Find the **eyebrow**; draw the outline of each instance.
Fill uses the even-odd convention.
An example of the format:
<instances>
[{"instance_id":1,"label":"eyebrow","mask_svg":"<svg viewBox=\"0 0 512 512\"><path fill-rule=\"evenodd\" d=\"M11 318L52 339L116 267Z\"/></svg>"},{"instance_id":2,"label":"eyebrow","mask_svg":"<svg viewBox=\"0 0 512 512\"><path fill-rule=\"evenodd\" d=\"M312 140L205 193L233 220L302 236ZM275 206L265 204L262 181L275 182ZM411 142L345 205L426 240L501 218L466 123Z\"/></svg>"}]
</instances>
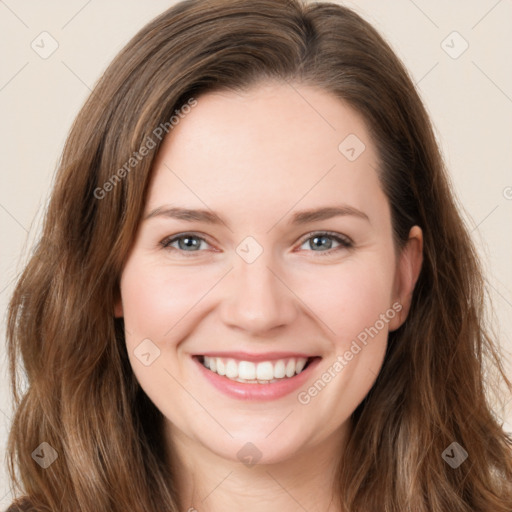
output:
<instances>
[{"instance_id":1,"label":"eyebrow","mask_svg":"<svg viewBox=\"0 0 512 512\"><path fill-rule=\"evenodd\" d=\"M225 224L229 229L229 224L224 221L219 215L212 211L203 209L190 209L163 205L153 210L144 217L143 221L158 217L170 218L192 222L202 222L213 225ZM332 206L300 211L293 214L289 224L294 225L301 225L311 223L317 221L327 220L339 216L351 216L365 220L369 222L368 216L363 212L353 207L347 205L337 206Z\"/></svg>"}]
</instances>

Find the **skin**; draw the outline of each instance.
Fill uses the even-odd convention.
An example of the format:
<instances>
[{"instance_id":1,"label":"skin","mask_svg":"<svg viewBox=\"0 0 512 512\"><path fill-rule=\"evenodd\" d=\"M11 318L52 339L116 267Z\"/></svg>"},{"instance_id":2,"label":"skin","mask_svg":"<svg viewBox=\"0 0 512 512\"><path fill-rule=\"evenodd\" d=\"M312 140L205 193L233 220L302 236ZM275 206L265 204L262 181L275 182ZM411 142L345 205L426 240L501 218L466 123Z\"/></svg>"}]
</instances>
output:
<instances>
[{"instance_id":1,"label":"skin","mask_svg":"<svg viewBox=\"0 0 512 512\"><path fill-rule=\"evenodd\" d=\"M125 318L127 348L134 373L143 389L166 418L165 429L169 464L179 465L178 486L182 510L215 511L298 510L299 505L312 512L340 510L333 500L333 473L351 429L349 417L370 390L383 363L388 333L404 323L422 260L422 232L415 226L402 253L393 246L389 203L379 184L377 155L362 117L339 99L322 90L298 84L261 83L242 94L217 92L198 97L198 105L168 134L156 159L144 215L164 205L215 211L226 223L218 225L159 216L142 221L121 276L121 300L116 306L116 316ZM307 390L345 352L364 329L375 324L397 301L402 308L307 405L298 402L297 391L275 401L242 401L223 395L203 377L190 356L215 350L260 353L272 351L298 351L323 357L301 391ZM299 211L339 205L351 206L368 216L344 215L300 225L290 225L291 216ZM150 366L143 365L133 353L143 339L150 339L161 353ZM251 235L264 251L250 265L236 253L237 246ZM337 147L351 133L367 146L357 159L351 162ZM249 441L261 451L261 459L252 468L242 464L236 454ZM161 242L173 235L186 233L205 238L193 250L176 240L166 249ZM311 235L329 230L354 242L349 249L330 237L323 248Z\"/></svg>"}]
</instances>

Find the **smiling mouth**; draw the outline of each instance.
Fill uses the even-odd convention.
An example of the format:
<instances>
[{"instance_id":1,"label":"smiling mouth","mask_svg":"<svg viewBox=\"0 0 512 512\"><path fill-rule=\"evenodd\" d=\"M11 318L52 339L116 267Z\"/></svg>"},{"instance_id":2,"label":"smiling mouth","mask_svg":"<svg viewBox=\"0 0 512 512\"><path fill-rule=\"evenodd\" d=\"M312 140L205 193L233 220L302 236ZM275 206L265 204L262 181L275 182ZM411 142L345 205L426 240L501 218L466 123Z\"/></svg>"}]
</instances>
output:
<instances>
[{"instance_id":1,"label":"smiling mouth","mask_svg":"<svg viewBox=\"0 0 512 512\"><path fill-rule=\"evenodd\" d=\"M242 383L253 384L269 384L290 379L300 374L309 366L311 362L320 357L291 357L269 361L251 362L253 361L236 360L231 358L200 356L195 356L202 365L210 371L233 381Z\"/></svg>"}]
</instances>

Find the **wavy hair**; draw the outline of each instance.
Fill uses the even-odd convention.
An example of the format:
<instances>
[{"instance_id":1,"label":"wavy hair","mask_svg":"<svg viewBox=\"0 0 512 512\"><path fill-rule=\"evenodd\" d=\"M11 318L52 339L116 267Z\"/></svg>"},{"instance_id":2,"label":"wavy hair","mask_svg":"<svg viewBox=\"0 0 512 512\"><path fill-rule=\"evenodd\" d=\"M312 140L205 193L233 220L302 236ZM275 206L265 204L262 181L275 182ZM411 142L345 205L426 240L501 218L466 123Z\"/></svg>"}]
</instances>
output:
<instances>
[{"instance_id":1,"label":"wavy hair","mask_svg":"<svg viewBox=\"0 0 512 512\"><path fill-rule=\"evenodd\" d=\"M420 225L424 235L424 259L407 320L398 330L390 333L384 363L374 386L352 415L353 431L338 467L337 482L341 506L348 512L378 511L393 512L510 512L512 508L512 441L495 417L487 387L504 384L508 394L512 388L501 363L498 343L487 327L484 280L477 254L458 209L427 112L406 69L377 31L352 10L332 3L306 3L299 0L184 0L163 13L138 32L107 68L75 120L63 150L39 242L16 285L8 311L7 340L15 411L8 441L8 468L13 486L32 511L122 512L178 511L178 492L173 475L179 468L168 467L162 433L163 417L141 389L130 367L126 351L123 320L114 318L114 304L119 295L119 279L144 207L152 166L162 140L154 135L188 101L215 90L242 91L266 81L314 86L337 96L363 116L379 155L379 179L391 206L395 247L402 248L412 225ZM454 470L441 455L455 441L467 450L470 458ZM43 470L30 455L44 441L59 454L55 462ZM149 139L155 140L155 147L128 169L126 164ZM20 386L20 362L24 367L27 383Z\"/></svg>"}]
</instances>

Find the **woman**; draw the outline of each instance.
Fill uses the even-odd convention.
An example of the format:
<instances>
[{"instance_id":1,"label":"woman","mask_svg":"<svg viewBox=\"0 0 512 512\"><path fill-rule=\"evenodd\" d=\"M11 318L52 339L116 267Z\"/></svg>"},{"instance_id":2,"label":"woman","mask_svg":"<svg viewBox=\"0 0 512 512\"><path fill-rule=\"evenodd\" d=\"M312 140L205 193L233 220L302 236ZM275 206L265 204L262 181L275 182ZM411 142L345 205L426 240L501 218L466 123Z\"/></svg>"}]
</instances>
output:
<instances>
[{"instance_id":1,"label":"woman","mask_svg":"<svg viewBox=\"0 0 512 512\"><path fill-rule=\"evenodd\" d=\"M319 510L338 511L510 511L512 507L511 442L492 413L482 377L488 359L511 391L494 341L486 333L483 317L483 281L476 254L453 200L428 116L402 64L376 31L350 9L327 3L305 5L292 0L185 1L171 8L142 29L110 65L77 118L66 144L40 243L18 283L10 307L8 342L17 408L9 440L10 470L14 482L16 467L25 510L139 511ZM14 368L20 355L28 375L29 389L20 397Z\"/></svg>"}]
</instances>

